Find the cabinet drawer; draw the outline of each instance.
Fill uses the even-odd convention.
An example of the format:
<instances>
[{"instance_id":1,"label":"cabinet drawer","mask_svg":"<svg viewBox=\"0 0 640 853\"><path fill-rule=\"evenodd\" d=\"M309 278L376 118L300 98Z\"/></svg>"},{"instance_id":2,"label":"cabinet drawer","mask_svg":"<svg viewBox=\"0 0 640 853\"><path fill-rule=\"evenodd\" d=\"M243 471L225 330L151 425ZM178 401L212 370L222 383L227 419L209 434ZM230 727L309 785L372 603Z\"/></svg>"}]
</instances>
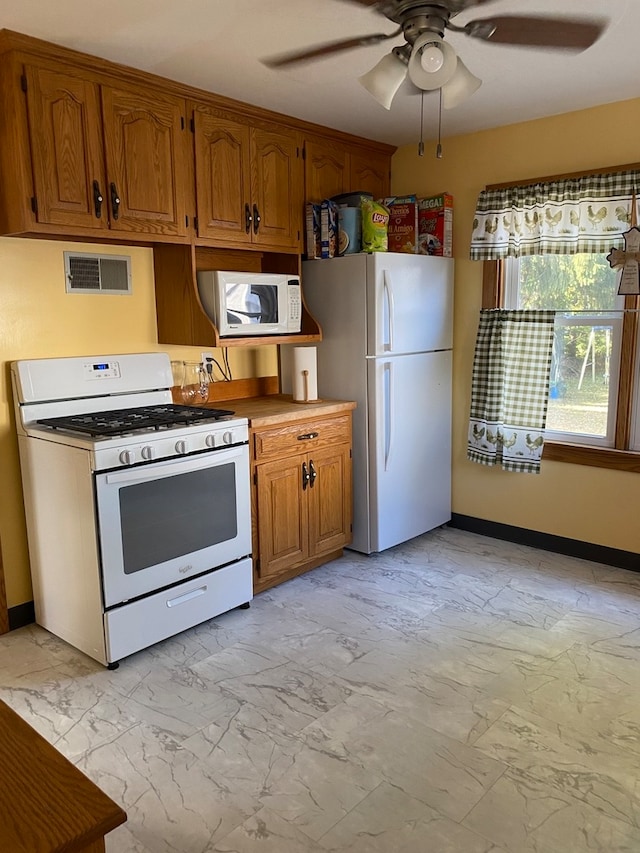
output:
<instances>
[{"instance_id":1,"label":"cabinet drawer","mask_svg":"<svg viewBox=\"0 0 640 853\"><path fill-rule=\"evenodd\" d=\"M298 453L304 453L312 449L351 441L351 416L347 415L327 419L317 419L284 424L279 427L255 431L254 436L254 451L255 461Z\"/></svg>"}]
</instances>

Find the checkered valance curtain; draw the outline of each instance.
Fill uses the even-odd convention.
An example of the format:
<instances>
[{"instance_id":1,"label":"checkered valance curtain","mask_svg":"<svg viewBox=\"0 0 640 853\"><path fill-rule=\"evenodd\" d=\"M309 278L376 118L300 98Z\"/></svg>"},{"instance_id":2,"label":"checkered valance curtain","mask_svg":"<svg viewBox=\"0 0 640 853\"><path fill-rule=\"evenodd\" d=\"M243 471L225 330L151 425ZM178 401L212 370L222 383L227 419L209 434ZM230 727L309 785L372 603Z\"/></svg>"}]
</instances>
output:
<instances>
[{"instance_id":1,"label":"checkered valance curtain","mask_svg":"<svg viewBox=\"0 0 640 853\"><path fill-rule=\"evenodd\" d=\"M470 460L489 466L500 464L505 471L539 473L546 420L554 329L555 311L494 309L481 311L473 363L472 390L467 456Z\"/></svg>"},{"instance_id":2,"label":"checkered valance curtain","mask_svg":"<svg viewBox=\"0 0 640 853\"><path fill-rule=\"evenodd\" d=\"M623 246L622 233L628 230L631 220L631 199L634 192L640 194L640 171L634 170L594 175L483 191L479 196L473 226L470 256L472 260L497 260L509 257L543 254L601 253Z\"/></svg>"}]
</instances>

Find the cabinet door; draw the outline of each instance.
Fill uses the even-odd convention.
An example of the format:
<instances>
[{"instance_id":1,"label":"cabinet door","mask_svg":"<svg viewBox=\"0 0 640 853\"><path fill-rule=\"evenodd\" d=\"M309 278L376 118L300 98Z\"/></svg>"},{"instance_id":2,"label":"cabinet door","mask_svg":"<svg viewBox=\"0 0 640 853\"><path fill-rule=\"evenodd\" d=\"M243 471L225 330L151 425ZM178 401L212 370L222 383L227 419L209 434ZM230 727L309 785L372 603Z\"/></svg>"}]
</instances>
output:
<instances>
[{"instance_id":1,"label":"cabinet door","mask_svg":"<svg viewBox=\"0 0 640 853\"><path fill-rule=\"evenodd\" d=\"M368 192L373 194L374 199L379 199L390 195L390 157L376 152L352 149L350 156L350 190Z\"/></svg>"},{"instance_id":2,"label":"cabinet door","mask_svg":"<svg viewBox=\"0 0 640 853\"><path fill-rule=\"evenodd\" d=\"M308 139L305 144L305 201L318 203L327 198L349 191L348 158L347 153L337 145L318 139Z\"/></svg>"},{"instance_id":3,"label":"cabinet door","mask_svg":"<svg viewBox=\"0 0 640 853\"><path fill-rule=\"evenodd\" d=\"M308 515L306 495L309 489L302 491L302 465L306 457L299 455L290 458L256 465L257 483L257 505L260 560L260 575L262 579L279 573L305 560L308 555Z\"/></svg>"},{"instance_id":4,"label":"cabinet door","mask_svg":"<svg viewBox=\"0 0 640 853\"><path fill-rule=\"evenodd\" d=\"M227 119L204 106L197 106L194 113L196 197L198 235L227 243L243 245L251 242L250 128L246 124Z\"/></svg>"},{"instance_id":5,"label":"cabinet door","mask_svg":"<svg viewBox=\"0 0 640 853\"><path fill-rule=\"evenodd\" d=\"M98 86L68 73L29 66L25 70L27 81L27 105L38 222L72 228L79 226L99 230L107 227L106 206L98 201L96 194L105 196L100 107Z\"/></svg>"},{"instance_id":6,"label":"cabinet door","mask_svg":"<svg viewBox=\"0 0 640 853\"><path fill-rule=\"evenodd\" d=\"M251 138L252 190L253 242L261 246L283 248L296 248L300 246L302 218L302 162L300 154L300 141L297 133L253 128Z\"/></svg>"},{"instance_id":7,"label":"cabinet door","mask_svg":"<svg viewBox=\"0 0 640 853\"><path fill-rule=\"evenodd\" d=\"M188 149L187 133L185 127L185 102L169 95L165 96L143 89L130 90L102 87L102 99L106 166L108 185L106 193L109 202L110 226L113 231L147 233L151 235L187 236L185 192L187 184L186 153Z\"/></svg>"},{"instance_id":8,"label":"cabinet door","mask_svg":"<svg viewBox=\"0 0 640 853\"><path fill-rule=\"evenodd\" d=\"M319 450L309 456L308 462L311 479L307 490L309 506L309 545L310 557L318 556L325 552L334 551L351 542L352 490L350 449L349 445L340 445Z\"/></svg>"}]
</instances>

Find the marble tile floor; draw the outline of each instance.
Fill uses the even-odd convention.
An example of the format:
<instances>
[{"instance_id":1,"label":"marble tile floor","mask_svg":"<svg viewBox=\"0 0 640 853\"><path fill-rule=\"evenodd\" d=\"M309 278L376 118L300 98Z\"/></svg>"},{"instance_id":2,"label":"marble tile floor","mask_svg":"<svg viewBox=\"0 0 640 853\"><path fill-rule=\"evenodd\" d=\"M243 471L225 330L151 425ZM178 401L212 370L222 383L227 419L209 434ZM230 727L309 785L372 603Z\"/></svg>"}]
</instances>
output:
<instances>
[{"instance_id":1,"label":"marble tile floor","mask_svg":"<svg viewBox=\"0 0 640 853\"><path fill-rule=\"evenodd\" d=\"M250 610L233 611L129 658L112 673L34 625L0 637L0 696L128 811L128 822L107 837L107 853L552 853L640 851L640 575L447 528L443 528L370 558L355 552L256 597Z\"/></svg>"}]
</instances>

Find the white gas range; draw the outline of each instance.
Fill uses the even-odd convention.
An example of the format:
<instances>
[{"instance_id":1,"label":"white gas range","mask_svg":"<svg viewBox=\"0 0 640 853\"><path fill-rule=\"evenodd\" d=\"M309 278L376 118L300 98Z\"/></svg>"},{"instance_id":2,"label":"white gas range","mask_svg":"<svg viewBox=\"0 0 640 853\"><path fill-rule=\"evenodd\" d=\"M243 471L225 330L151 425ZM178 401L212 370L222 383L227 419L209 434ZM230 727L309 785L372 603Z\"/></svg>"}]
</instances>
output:
<instances>
[{"instance_id":1,"label":"white gas range","mask_svg":"<svg viewBox=\"0 0 640 853\"><path fill-rule=\"evenodd\" d=\"M11 367L22 473L36 616L37 623L111 668L128 655L230 609L248 604L252 597L251 524L247 419L235 418L229 410L173 405L171 391L172 375L169 357L164 352L17 361Z\"/></svg>"}]
</instances>

